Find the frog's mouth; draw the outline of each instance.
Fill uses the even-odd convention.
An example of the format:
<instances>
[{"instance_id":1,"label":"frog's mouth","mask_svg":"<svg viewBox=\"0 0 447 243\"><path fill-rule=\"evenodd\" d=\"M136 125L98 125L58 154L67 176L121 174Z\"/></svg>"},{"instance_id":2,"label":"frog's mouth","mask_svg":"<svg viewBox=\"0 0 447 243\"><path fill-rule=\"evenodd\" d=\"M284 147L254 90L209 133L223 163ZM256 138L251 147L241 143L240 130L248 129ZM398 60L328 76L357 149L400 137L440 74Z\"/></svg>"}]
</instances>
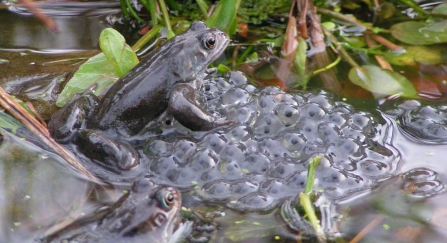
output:
<instances>
[{"instance_id":1,"label":"frog's mouth","mask_svg":"<svg viewBox=\"0 0 447 243\"><path fill-rule=\"evenodd\" d=\"M224 41L224 43L222 44L220 49L218 50L213 54L212 55L210 59L211 60L213 61L219 57L227 47L230 41L229 37L223 32L222 32L217 35L219 37L219 41Z\"/></svg>"}]
</instances>

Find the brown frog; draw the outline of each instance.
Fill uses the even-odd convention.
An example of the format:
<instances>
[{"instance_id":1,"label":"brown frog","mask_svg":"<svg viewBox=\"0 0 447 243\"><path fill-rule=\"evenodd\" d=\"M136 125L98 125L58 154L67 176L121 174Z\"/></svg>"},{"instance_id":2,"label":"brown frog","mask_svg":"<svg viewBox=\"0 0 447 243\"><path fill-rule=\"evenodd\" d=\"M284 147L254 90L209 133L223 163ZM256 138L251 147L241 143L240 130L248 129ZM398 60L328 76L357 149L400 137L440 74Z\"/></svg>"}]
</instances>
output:
<instances>
[{"instance_id":1,"label":"brown frog","mask_svg":"<svg viewBox=\"0 0 447 243\"><path fill-rule=\"evenodd\" d=\"M147 179L140 179L135 181L131 190L110 207L93 215L82 218L54 233L40 240L40 242L128 242L136 243L143 242L159 243L168 242L179 222L179 212L181 205L181 193L176 189L171 187L155 185L153 182Z\"/></svg>"},{"instance_id":2,"label":"brown frog","mask_svg":"<svg viewBox=\"0 0 447 243\"><path fill-rule=\"evenodd\" d=\"M207 28L203 22L194 22L187 31L172 38L159 48L153 51L124 77L120 79L109 89L101 100L91 94L83 95L72 101L53 115L49 123L49 131L56 140L62 143L72 143L76 145L78 150L95 162L117 173L131 169L139 164L139 158L137 152L127 143L126 138L137 134L149 123L168 110L179 123L192 130L209 130L218 126L230 124L231 121L215 117L200 107L197 102L195 97L208 65L221 54L229 43L229 37L223 32L214 28Z\"/></svg>"}]
</instances>

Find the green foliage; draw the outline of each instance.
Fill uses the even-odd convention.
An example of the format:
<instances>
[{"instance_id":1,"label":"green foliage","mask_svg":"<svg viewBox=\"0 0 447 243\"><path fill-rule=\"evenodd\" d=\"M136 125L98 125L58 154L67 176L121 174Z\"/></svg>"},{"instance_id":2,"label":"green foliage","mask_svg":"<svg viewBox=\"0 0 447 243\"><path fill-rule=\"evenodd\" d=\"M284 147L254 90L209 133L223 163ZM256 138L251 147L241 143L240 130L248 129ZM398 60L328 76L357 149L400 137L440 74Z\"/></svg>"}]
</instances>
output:
<instances>
[{"instance_id":1,"label":"green foliage","mask_svg":"<svg viewBox=\"0 0 447 243\"><path fill-rule=\"evenodd\" d=\"M447 49L443 46L429 46L431 47L423 46L406 46L403 50L390 52L385 57L387 61L395 65L403 66L406 65L415 65L419 64L430 65L435 65L442 64L447 62Z\"/></svg>"},{"instance_id":2,"label":"green foliage","mask_svg":"<svg viewBox=\"0 0 447 243\"><path fill-rule=\"evenodd\" d=\"M412 45L427 45L443 43L447 42L447 20L439 22L432 22L430 23L414 21L401 22L392 26L391 29L393 37L404 43Z\"/></svg>"},{"instance_id":3,"label":"green foliage","mask_svg":"<svg viewBox=\"0 0 447 243\"><path fill-rule=\"evenodd\" d=\"M269 15L287 12L289 11L291 0L245 0L241 2L241 5L238 12L240 16L242 22L257 24L259 24L263 21L267 19Z\"/></svg>"},{"instance_id":4,"label":"green foliage","mask_svg":"<svg viewBox=\"0 0 447 243\"><path fill-rule=\"evenodd\" d=\"M56 105L60 107L64 106L75 94L83 92L94 84L98 84L98 86L93 92L98 95L104 90L116 81L118 78L113 67L107 60L104 54L100 53L101 54L96 55L89 59L83 64L79 68L65 86L61 93L60 93L56 102Z\"/></svg>"},{"instance_id":5,"label":"green foliage","mask_svg":"<svg viewBox=\"0 0 447 243\"><path fill-rule=\"evenodd\" d=\"M442 3L444 4L441 4L435 7L432 11L433 14L447 15L447 3Z\"/></svg>"},{"instance_id":6,"label":"green foliage","mask_svg":"<svg viewBox=\"0 0 447 243\"><path fill-rule=\"evenodd\" d=\"M68 82L59 96L57 100L56 105L60 107L64 106L75 94L84 92L87 89L96 84L97 86L93 92L97 95L101 94L106 89L115 82L118 78L123 76L138 63L138 59L130 47L125 43L124 38L115 30L108 28L103 30L100 36L100 45L103 52L89 59L83 64L79 68Z\"/></svg>"},{"instance_id":7,"label":"green foliage","mask_svg":"<svg viewBox=\"0 0 447 243\"><path fill-rule=\"evenodd\" d=\"M132 50L125 42L124 37L117 31L111 28L105 28L101 33L99 39L100 48L104 53L107 59L112 65L114 68L115 72L118 77L122 77L136 65L139 61L136 55Z\"/></svg>"},{"instance_id":8,"label":"green foliage","mask_svg":"<svg viewBox=\"0 0 447 243\"><path fill-rule=\"evenodd\" d=\"M375 98L380 98L384 96L397 95L404 97L415 98L417 97L417 92L414 88L411 82L401 75L397 73L382 69L379 67L372 65L365 65L360 67L354 67L350 70L349 75L349 79L355 84L373 93L377 97Z\"/></svg>"},{"instance_id":9,"label":"green foliage","mask_svg":"<svg viewBox=\"0 0 447 243\"><path fill-rule=\"evenodd\" d=\"M10 130L13 134L15 134L19 128L23 127L23 124L21 123L10 115L4 112L0 112L0 126L2 129L6 129Z\"/></svg>"},{"instance_id":10,"label":"green foliage","mask_svg":"<svg viewBox=\"0 0 447 243\"><path fill-rule=\"evenodd\" d=\"M323 156L319 155L314 157L310 160L308 167L308 171L306 185L304 193L306 194L310 194L314 190L313 188L316 170L322 159L322 157Z\"/></svg>"},{"instance_id":11,"label":"green foliage","mask_svg":"<svg viewBox=\"0 0 447 243\"><path fill-rule=\"evenodd\" d=\"M307 55L306 57L307 51L307 44L303 38L299 37L298 43L298 47L295 58L295 66L297 71L300 76L302 76L306 75L305 70L306 72L306 65Z\"/></svg>"},{"instance_id":12,"label":"green foliage","mask_svg":"<svg viewBox=\"0 0 447 243\"><path fill-rule=\"evenodd\" d=\"M237 21L236 16L237 11L241 0L221 0L217 5L212 15L207 19L205 23L206 23L208 27L215 27L219 29L224 31L231 36L236 32Z\"/></svg>"}]
</instances>

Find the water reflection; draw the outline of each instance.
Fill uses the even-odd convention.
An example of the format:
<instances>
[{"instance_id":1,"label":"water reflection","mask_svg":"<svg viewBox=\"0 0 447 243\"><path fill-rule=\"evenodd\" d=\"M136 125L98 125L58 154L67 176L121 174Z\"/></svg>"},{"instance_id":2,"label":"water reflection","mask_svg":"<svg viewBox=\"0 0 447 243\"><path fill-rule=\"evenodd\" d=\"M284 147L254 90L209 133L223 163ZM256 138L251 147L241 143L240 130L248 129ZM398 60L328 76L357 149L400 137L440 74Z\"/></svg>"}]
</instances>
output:
<instances>
[{"instance_id":1,"label":"water reflection","mask_svg":"<svg viewBox=\"0 0 447 243\"><path fill-rule=\"evenodd\" d=\"M85 197L88 190L87 184L72 174L65 163L59 157L13 135L5 130L1 129L3 140L0 146L0 193L0 238L2 242L29 242L33 239L40 236L52 226L58 224L67 219L76 217L81 211L80 205L84 205Z\"/></svg>"},{"instance_id":2,"label":"water reflection","mask_svg":"<svg viewBox=\"0 0 447 243\"><path fill-rule=\"evenodd\" d=\"M97 49L99 33L108 25L104 19L107 14L116 13L120 11L117 4L105 2L103 3L57 3L59 4L47 3L38 6L55 21L58 27L59 33L53 33L44 26L24 8L11 7L8 9L0 9L0 15L0 46L3 48L25 48L45 50L52 49L76 50ZM97 5L104 8L98 10Z\"/></svg>"}]
</instances>

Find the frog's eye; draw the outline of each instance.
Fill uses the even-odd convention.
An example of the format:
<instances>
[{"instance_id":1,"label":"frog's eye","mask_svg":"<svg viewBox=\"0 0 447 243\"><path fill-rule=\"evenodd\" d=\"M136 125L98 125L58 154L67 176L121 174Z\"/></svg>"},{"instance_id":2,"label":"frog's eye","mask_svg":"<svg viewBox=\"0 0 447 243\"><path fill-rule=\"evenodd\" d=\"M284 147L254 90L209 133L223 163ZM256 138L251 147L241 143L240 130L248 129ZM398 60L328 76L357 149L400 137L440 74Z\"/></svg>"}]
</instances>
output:
<instances>
[{"instance_id":1,"label":"frog's eye","mask_svg":"<svg viewBox=\"0 0 447 243\"><path fill-rule=\"evenodd\" d=\"M174 195L171 193L167 193L165 196L165 202L170 205L174 203Z\"/></svg>"},{"instance_id":2,"label":"frog's eye","mask_svg":"<svg viewBox=\"0 0 447 243\"><path fill-rule=\"evenodd\" d=\"M164 209L165 208L167 210L171 208L171 207L174 203L175 199L174 195L170 192L165 192L167 193L164 193L161 199L161 203Z\"/></svg>"},{"instance_id":3,"label":"frog's eye","mask_svg":"<svg viewBox=\"0 0 447 243\"><path fill-rule=\"evenodd\" d=\"M213 35L206 37L204 40L204 45L209 49L213 49L215 46L217 41L214 35Z\"/></svg>"}]
</instances>

